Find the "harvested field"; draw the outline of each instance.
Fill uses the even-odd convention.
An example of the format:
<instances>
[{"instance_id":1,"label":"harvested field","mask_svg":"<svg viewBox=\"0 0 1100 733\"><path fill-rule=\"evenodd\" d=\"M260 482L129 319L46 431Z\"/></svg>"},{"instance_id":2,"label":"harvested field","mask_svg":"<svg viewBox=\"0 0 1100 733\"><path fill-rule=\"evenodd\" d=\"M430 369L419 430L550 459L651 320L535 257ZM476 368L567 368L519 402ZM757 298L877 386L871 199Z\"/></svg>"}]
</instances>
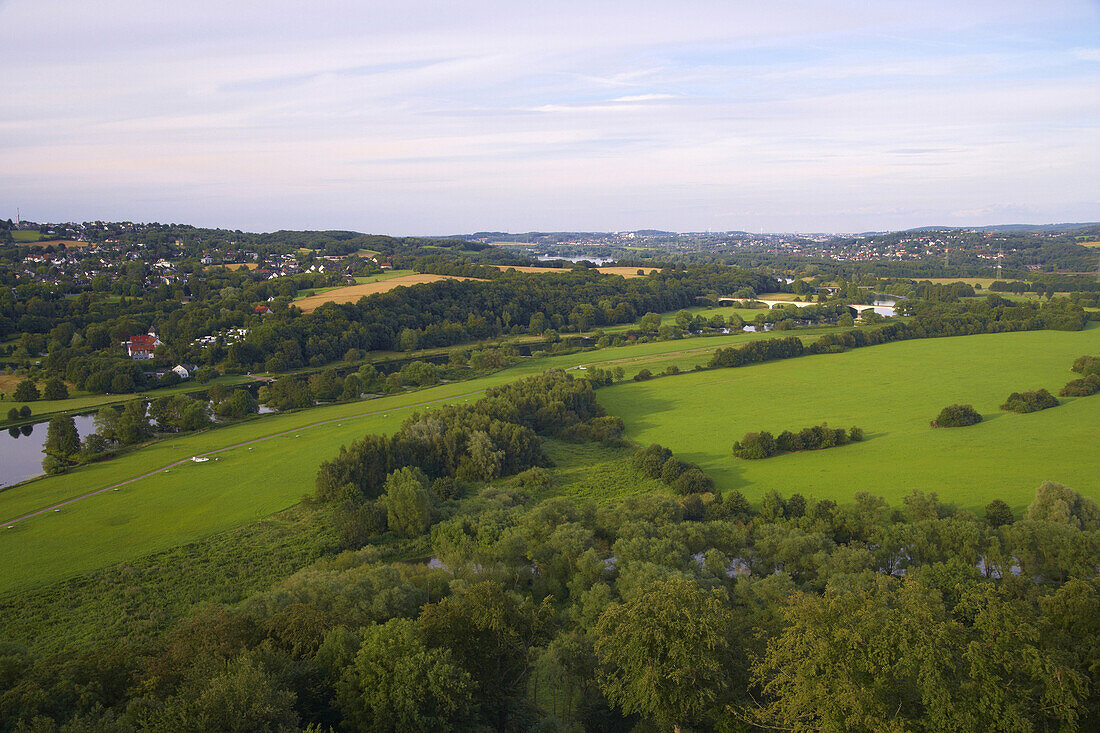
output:
<instances>
[{"instance_id":1,"label":"harvested field","mask_svg":"<svg viewBox=\"0 0 1100 733\"><path fill-rule=\"evenodd\" d=\"M1100 247L1100 241L1087 241L1083 242L1079 242L1080 246L1091 247Z\"/></svg>"},{"instance_id":2,"label":"harvested field","mask_svg":"<svg viewBox=\"0 0 1100 733\"><path fill-rule=\"evenodd\" d=\"M206 266L204 269L208 271L216 269L223 268L235 271L242 267L244 267L249 270L254 270L259 267L258 263L251 262L245 263L229 263Z\"/></svg>"},{"instance_id":3,"label":"harvested field","mask_svg":"<svg viewBox=\"0 0 1100 733\"><path fill-rule=\"evenodd\" d=\"M334 289L321 294L313 295L299 300L294 303L305 312L311 312L324 303L332 302L337 303L352 303L358 301L361 297L389 291L397 287L430 283L445 280L478 280L473 278L427 274L412 274L364 284L355 285Z\"/></svg>"},{"instance_id":4,"label":"harvested field","mask_svg":"<svg viewBox=\"0 0 1100 733\"><path fill-rule=\"evenodd\" d=\"M597 268L601 274L621 275L626 278L642 277L645 275L639 275L638 270L640 269L647 274L659 271L660 268L646 267L642 268L623 266L606 266Z\"/></svg>"}]
</instances>

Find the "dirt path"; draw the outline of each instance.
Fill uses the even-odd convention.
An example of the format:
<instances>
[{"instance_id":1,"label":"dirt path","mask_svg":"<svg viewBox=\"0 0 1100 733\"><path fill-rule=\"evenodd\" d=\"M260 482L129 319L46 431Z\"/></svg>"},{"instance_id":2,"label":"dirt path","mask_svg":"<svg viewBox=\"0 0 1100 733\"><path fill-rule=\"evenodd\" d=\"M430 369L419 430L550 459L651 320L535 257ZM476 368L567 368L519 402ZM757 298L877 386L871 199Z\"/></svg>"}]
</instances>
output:
<instances>
[{"instance_id":1,"label":"dirt path","mask_svg":"<svg viewBox=\"0 0 1100 733\"><path fill-rule=\"evenodd\" d=\"M479 394L486 390L482 389L447 397L343 417L325 420L301 426L288 430L237 443L199 454L193 457L205 457L236 448L251 445L311 428L399 410L424 406ZM8 527L18 522L35 517L99 494L118 489L123 486L190 462L193 458L189 457L174 462L140 475L110 486L81 495L4 522L0 522L0 526Z\"/></svg>"}]
</instances>

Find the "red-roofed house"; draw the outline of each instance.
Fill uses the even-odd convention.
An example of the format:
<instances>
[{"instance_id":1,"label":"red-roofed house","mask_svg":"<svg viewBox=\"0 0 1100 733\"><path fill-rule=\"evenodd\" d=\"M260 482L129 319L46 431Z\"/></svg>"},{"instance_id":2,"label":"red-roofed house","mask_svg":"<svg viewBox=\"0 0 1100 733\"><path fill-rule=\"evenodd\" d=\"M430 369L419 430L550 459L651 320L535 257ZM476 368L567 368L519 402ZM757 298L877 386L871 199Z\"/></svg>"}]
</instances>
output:
<instances>
[{"instance_id":1,"label":"red-roofed house","mask_svg":"<svg viewBox=\"0 0 1100 733\"><path fill-rule=\"evenodd\" d=\"M131 359L138 360L142 360L153 359L155 348L163 344L153 331L148 334L141 334L132 336L129 341L123 342Z\"/></svg>"},{"instance_id":2,"label":"red-roofed house","mask_svg":"<svg viewBox=\"0 0 1100 733\"><path fill-rule=\"evenodd\" d=\"M254 313L264 316L272 314L272 310L268 307L264 305L257 305L254 309Z\"/></svg>"}]
</instances>

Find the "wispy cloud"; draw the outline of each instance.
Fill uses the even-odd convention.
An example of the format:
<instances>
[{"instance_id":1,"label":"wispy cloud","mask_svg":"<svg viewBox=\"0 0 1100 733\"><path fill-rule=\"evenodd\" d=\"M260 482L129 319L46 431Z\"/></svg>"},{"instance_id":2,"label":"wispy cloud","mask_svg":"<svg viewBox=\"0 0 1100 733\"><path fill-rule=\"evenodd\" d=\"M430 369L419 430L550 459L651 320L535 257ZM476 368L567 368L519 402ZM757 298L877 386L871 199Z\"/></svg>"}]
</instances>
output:
<instances>
[{"instance_id":1,"label":"wispy cloud","mask_svg":"<svg viewBox=\"0 0 1100 733\"><path fill-rule=\"evenodd\" d=\"M13 102L0 107L0 200L37 218L170 220L253 228L340 227L399 233L500 229L747 228L854 231L934 222L966 210L980 217L1028 211L1040 219L1100 219L1078 192L1100 188L1100 51L1093 42L1100 27L1096 6L1069 0L1036 6L1024 0L967 3L833 2L636 4L628 15L612 5L568 0L547 7L482 0L451 4L273 0L262 7L205 0L169 5L123 0L86 4L49 0L0 2L0 24L9 34L0 51L0 96Z\"/></svg>"}]
</instances>

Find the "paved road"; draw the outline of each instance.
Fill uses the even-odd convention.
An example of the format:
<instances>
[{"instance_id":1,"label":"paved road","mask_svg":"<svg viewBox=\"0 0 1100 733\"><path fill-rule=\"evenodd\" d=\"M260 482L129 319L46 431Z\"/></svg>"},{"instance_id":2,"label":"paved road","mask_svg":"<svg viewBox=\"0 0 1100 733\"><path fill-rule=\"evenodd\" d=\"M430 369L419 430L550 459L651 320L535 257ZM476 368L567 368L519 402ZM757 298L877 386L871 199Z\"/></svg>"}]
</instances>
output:
<instances>
[{"instance_id":1,"label":"paved road","mask_svg":"<svg viewBox=\"0 0 1100 733\"><path fill-rule=\"evenodd\" d=\"M419 407L435 403L450 401L479 394L486 390L482 389L447 397L431 400L343 417L325 420L297 427L293 429L230 445L200 454L194 457L205 457L229 450L258 443L311 428L404 409ZM0 526L6 527L21 521L35 517L99 494L110 491L192 461L190 457L169 464L119 483L69 499L60 503L46 507L5 522L0 522Z\"/></svg>"}]
</instances>

